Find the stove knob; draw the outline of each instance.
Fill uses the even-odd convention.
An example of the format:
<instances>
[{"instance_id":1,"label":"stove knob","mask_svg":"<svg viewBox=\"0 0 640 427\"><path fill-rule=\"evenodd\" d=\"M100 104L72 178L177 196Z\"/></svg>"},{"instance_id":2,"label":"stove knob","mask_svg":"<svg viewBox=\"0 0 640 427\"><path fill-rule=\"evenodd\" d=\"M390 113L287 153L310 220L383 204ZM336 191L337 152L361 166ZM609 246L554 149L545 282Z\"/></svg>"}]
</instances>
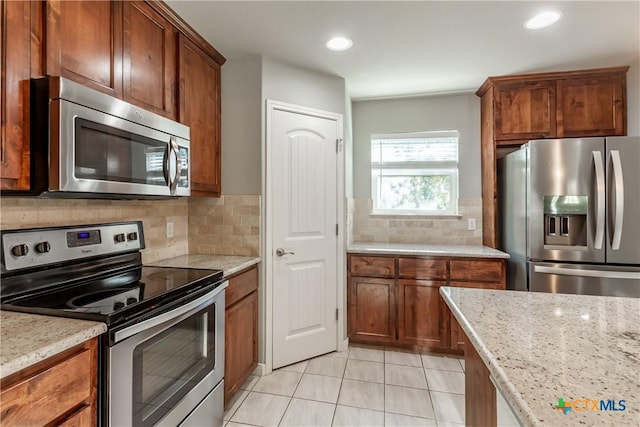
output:
<instances>
[{"instance_id":1,"label":"stove knob","mask_svg":"<svg viewBox=\"0 0 640 427\"><path fill-rule=\"evenodd\" d=\"M122 233L114 235L114 242L117 243L125 242L126 238L124 233Z\"/></svg>"},{"instance_id":2,"label":"stove knob","mask_svg":"<svg viewBox=\"0 0 640 427\"><path fill-rule=\"evenodd\" d=\"M127 240L132 241L134 241L138 239L138 237L137 232L132 232L127 234Z\"/></svg>"},{"instance_id":3,"label":"stove knob","mask_svg":"<svg viewBox=\"0 0 640 427\"><path fill-rule=\"evenodd\" d=\"M127 297L126 304L128 305L133 304L137 302L138 302L137 298L133 297L129 297L128 299Z\"/></svg>"},{"instance_id":4,"label":"stove knob","mask_svg":"<svg viewBox=\"0 0 640 427\"><path fill-rule=\"evenodd\" d=\"M113 305L113 311L118 310L124 307L125 307L125 303L121 301L116 301Z\"/></svg>"},{"instance_id":5,"label":"stove knob","mask_svg":"<svg viewBox=\"0 0 640 427\"><path fill-rule=\"evenodd\" d=\"M18 257L25 256L28 254L29 250L28 246L25 244L21 244L14 246L11 248L11 252L13 256Z\"/></svg>"},{"instance_id":6,"label":"stove knob","mask_svg":"<svg viewBox=\"0 0 640 427\"><path fill-rule=\"evenodd\" d=\"M35 249L36 253L43 254L50 252L51 248L51 246L49 242L45 241L37 244L36 243Z\"/></svg>"}]
</instances>

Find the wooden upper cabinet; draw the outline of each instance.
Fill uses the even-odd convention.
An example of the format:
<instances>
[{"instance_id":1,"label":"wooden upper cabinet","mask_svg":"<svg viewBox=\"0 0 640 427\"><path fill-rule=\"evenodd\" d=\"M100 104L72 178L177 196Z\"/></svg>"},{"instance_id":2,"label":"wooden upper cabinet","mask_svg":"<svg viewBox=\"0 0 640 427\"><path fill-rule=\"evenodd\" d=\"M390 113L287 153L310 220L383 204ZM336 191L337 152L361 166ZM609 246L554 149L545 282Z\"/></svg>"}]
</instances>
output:
<instances>
[{"instance_id":1,"label":"wooden upper cabinet","mask_svg":"<svg viewBox=\"0 0 640 427\"><path fill-rule=\"evenodd\" d=\"M187 37L180 33L178 46L179 66L179 121L190 127L191 155L191 188L192 196L220 196L221 190L221 135L220 130L221 110L220 87L220 65Z\"/></svg>"},{"instance_id":2,"label":"wooden upper cabinet","mask_svg":"<svg viewBox=\"0 0 640 427\"><path fill-rule=\"evenodd\" d=\"M3 1L0 5L0 56L1 72L3 80L0 95L1 126L0 133L1 142L0 147L0 172L2 189L23 190L28 189L28 181L22 183L23 173L23 156L28 154L29 123L28 118L29 88L29 79L31 75L30 51L31 35L30 21L31 11L31 2ZM26 171L28 179L28 167Z\"/></svg>"},{"instance_id":3,"label":"wooden upper cabinet","mask_svg":"<svg viewBox=\"0 0 640 427\"><path fill-rule=\"evenodd\" d=\"M542 81L506 83L497 84L495 88L495 140L517 140L554 137L556 126L555 101L555 81L551 80Z\"/></svg>"},{"instance_id":4,"label":"wooden upper cabinet","mask_svg":"<svg viewBox=\"0 0 640 427\"><path fill-rule=\"evenodd\" d=\"M84 85L122 99L122 1L78 1L48 0L46 4L46 74L65 77Z\"/></svg>"},{"instance_id":5,"label":"wooden upper cabinet","mask_svg":"<svg viewBox=\"0 0 640 427\"><path fill-rule=\"evenodd\" d=\"M583 78L566 79L558 80L556 85L558 107L557 111L558 137L570 137L620 135L626 135L626 79L624 73L614 73L608 75Z\"/></svg>"},{"instance_id":6,"label":"wooden upper cabinet","mask_svg":"<svg viewBox=\"0 0 640 427\"><path fill-rule=\"evenodd\" d=\"M629 66L599 69L489 77L475 93L481 98L481 166L483 206L483 244L495 248L498 244L497 177L496 172L498 158L500 153L497 149L505 147L516 148L531 139L584 137L597 136L626 136L626 76Z\"/></svg>"},{"instance_id":7,"label":"wooden upper cabinet","mask_svg":"<svg viewBox=\"0 0 640 427\"><path fill-rule=\"evenodd\" d=\"M123 88L124 100L150 111L163 115L172 119L176 119L176 82L177 58L175 50L176 42L176 32L174 26L165 18L146 3L141 1L122 2L123 12Z\"/></svg>"}]
</instances>

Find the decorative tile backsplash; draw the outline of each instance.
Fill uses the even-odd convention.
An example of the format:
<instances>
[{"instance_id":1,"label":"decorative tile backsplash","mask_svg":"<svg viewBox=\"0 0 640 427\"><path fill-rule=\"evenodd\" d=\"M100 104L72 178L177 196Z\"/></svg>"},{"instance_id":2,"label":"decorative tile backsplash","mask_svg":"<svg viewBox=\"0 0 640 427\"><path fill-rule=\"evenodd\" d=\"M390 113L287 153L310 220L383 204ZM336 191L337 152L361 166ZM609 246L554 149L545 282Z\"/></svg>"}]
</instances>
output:
<instances>
[{"instance_id":1,"label":"decorative tile backsplash","mask_svg":"<svg viewBox=\"0 0 640 427\"><path fill-rule=\"evenodd\" d=\"M97 200L75 199L17 198L1 197L0 202L0 229L12 229L38 227L88 224L137 220L143 220L146 248L142 251L143 263L149 263L158 260L188 254L188 200L183 198L167 200ZM166 238L166 222L174 222L174 237Z\"/></svg>"},{"instance_id":2,"label":"decorative tile backsplash","mask_svg":"<svg viewBox=\"0 0 640 427\"><path fill-rule=\"evenodd\" d=\"M193 198L189 200L189 254L196 254L234 255L247 256L260 256L260 195L224 195L219 198Z\"/></svg>"},{"instance_id":3,"label":"decorative tile backsplash","mask_svg":"<svg viewBox=\"0 0 640 427\"><path fill-rule=\"evenodd\" d=\"M422 217L399 215L370 215L373 201L369 199L352 199L347 202L347 224L353 226L348 228L348 242L413 243L445 244L456 245L464 244L469 245L482 245L482 198L472 198L470 199L459 199L459 213L461 217ZM475 218L477 229L473 231L467 230L469 218Z\"/></svg>"},{"instance_id":4,"label":"decorative tile backsplash","mask_svg":"<svg viewBox=\"0 0 640 427\"><path fill-rule=\"evenodd\" d=\"M53 226L89 224L122 221L143 220L146 248L142 251L143 263L149 263L186 254L201 254L259 256L260 246L260 195L234 195L217 198L185 198L166 200L96 200L74 199L20 198L0 197L0 229L12 229ZM169 221L174 224L174 237L166 238L166 225Z\"/></svg>"}]
</instances>

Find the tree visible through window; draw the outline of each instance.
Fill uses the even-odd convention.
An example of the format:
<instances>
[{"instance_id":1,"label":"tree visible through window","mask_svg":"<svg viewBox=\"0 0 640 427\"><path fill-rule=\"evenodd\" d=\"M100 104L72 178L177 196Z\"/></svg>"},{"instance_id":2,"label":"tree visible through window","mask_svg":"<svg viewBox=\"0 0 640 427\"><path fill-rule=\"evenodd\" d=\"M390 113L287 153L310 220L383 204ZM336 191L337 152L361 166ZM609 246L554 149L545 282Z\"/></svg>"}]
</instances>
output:
<instances>
[{"instance_id":1,"label":"tree visible through window","mask_svg":"<svg viewBox=\"0 0 640 427\"><path fill-rule=\"evenodd\" d=\"M372 135L371 146L372 196L374 200L374 213L404 214L403 213L442 215L457 213L458 183L458 131L453 131Z\"/></svg>"}]
</instances>

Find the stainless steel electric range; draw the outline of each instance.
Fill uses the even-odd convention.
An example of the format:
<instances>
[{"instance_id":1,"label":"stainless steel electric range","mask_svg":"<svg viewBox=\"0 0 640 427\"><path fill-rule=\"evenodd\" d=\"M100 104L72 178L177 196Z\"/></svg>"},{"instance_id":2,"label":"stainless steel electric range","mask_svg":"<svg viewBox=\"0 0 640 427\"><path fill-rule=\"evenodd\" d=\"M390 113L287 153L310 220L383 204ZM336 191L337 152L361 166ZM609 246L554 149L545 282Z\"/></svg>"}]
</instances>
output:
<instances>
[{"instance_id":1,"label":"stainless steel electric range","mask_svg":"<svg viewBox=\"0 0 640 427\"><path fill-rule=\"evenodd\" d=\"M224 357L224 299L227 282L222 279L222 270L152 267L142 266L140 250L145 248L142 222L118 223L2 231L0 298L1 309L98 321L108 324L108 331L100 337L99 419L102 426L141 426L162 425L179 426L222 425Z\"/></svg>"}]
</instances>

